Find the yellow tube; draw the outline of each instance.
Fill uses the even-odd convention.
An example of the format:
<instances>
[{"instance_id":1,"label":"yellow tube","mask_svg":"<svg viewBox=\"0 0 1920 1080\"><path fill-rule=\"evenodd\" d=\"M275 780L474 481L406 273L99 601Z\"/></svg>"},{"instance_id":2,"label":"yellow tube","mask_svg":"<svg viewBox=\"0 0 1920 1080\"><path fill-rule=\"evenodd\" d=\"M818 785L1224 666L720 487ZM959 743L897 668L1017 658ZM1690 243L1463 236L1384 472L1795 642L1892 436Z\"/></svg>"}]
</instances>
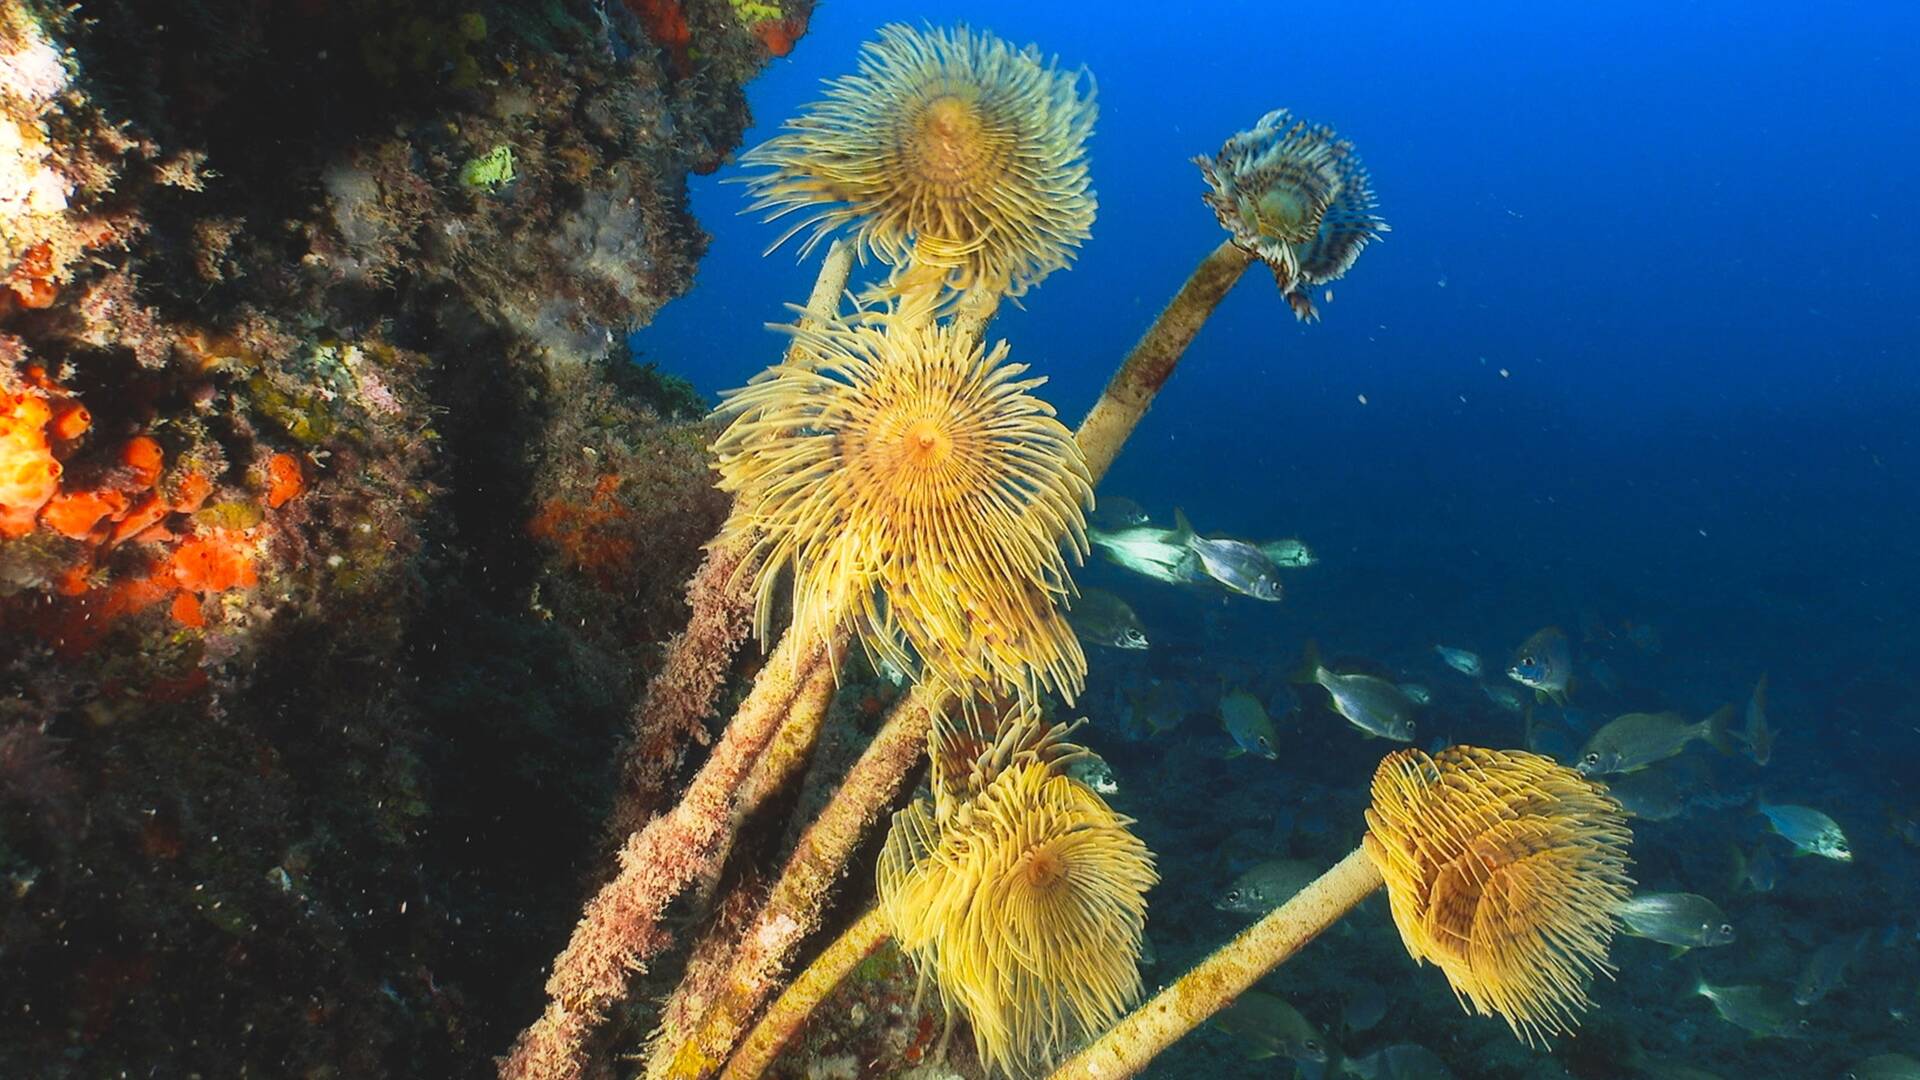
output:
<instances>
[{"instance_id":1,"label":"yellow tube","mask_svg":"<svg viewBox=\"0 0 1920 1080\"><path fill-rule=\"evenodd\" d=\"M713 1075L778 985L802 939L817 928L831 891L858 843L900 791L907 774L923 757L929 730L946 692L921 682L897 704L824 809L801 836L757 917L748 927L696 1024L688 1032L669 1030L655 1044L644 1074L647 1080L692 1080ZM980 293L963 298L953 316L959 331L980 338L999 305L998 293ZM810 967L800 980L829 992L835 982L820 983ZM782 1032L763 1036L776 1040L764 1050L770 1060L786 1033ZM789 1008L810 1009L817 999L794 998ZM758 1026L751 1037L762 1037Z\"/></svg>"},{"instance_id":2,"label":"yellow tube","mask_svg":"<svg viewBox=\"0 0 1920 1080\"><path fill-rule=\"evenodd\" d=\"M663 665L653 677L630 722L630 735L608 823L609 849L614 850L658 813L681 766L687 741L712 711L733 656L751 628L753 567L747 565L756 537L749 529L713 543L688 585L689 619L684 631L671 640ZM850 244L836 240L824 256L801 323L814 326L837 313L850 276L854 253ZM798 363L805 355L797 339L788 346L784 362Z\"/></svg>"},{"instance_id":3,"label":"yellow tube","mask_svg":"<svg viewBox=\"0 0 1920 1080\"><path fill-rule=\"evenodd\" d=\"M817 927L828 896L841 879L841 871L870 826L898 794L910 769L924 756L928 732L943 693L922 682L896 706L821 813L803 833L758 916L741 936L728 972L693 1032L680 1044L660 1044L645 1071L649 1080L686 1080L713 1075L778 982L799 943ZM788 1007L804 1013L819 1001L798 991L801 982L825 995L838 980L825 981L810 969L787 993ZM789 1030L798 1025L797 1016L782 1029L751 1037L774 1040L764 1051L769 1061Z\"/></svg>"},{"instance_id":4,"label":"yellow tube","mask_svg":"<svg viewBox=\"0 0 1920 1080\"><path fill-rule=\"evenodd\" d=\"M1056 1069L1050 1080L1115 1080L1137 1074L1155 1056L1254 985L1262 977L1288 959L1385 882L1364 849L1357 849L1278 909L1274 910L1121 1020L1118 1024Z\"/></svg>"},{"instance_id":5,"label":"yellow tube","mask_svg":"<svg viewBox=\"0 0 1920 1080\"><path fill-rule=\"evenodd\" d=\"M877 908L870 908L817 957L811 965L774 1001L726 1064L721 1080L750 1080L761 1075L811 1013L857 965L888 939L887 924Z\"/></svg>"},{"instance_id":6,"label":"yellow tube","mask_svg":"<svg viewBox=\"0 0 1920 1080\"><path fill-rule=\"evenodd\" d=\"M1125 359L1075 434L1096 484L1102 478L1203 324L1251 263L1253 257L1230 242L1223 242L1198 265L1180 290Z\"/></svg>"}]
</instances>

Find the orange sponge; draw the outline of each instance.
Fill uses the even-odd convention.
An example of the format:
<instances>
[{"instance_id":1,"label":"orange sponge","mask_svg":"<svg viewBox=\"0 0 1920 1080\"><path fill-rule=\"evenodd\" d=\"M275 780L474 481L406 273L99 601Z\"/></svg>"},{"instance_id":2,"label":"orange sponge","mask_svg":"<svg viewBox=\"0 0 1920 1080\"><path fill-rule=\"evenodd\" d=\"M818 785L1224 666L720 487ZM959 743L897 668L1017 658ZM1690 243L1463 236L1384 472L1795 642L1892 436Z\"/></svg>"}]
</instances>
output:
<instances>
[{"instance_id":1,"label":"orange sponge","mask_svg":"<svg viewBox=\"0 0 1920 1080\"><path fill-rule=\"evenodd\" d=\"M58 491L62 467L51 451L45 430L54 416L44 397L30 391L14 394L0 391L0 537L15 538L27 535L33 529L38 512Z\"/></svg>"}]
</instances>

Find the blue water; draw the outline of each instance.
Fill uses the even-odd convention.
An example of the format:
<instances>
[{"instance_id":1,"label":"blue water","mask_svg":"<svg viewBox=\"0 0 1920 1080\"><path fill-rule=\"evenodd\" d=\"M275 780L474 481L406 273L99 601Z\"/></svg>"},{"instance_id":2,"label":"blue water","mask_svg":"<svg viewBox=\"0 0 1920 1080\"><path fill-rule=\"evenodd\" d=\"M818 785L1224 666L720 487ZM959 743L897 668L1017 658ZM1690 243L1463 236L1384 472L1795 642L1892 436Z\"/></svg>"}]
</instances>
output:
<instances>
[{"instance_id":1,"label":"blue water","mask_svg":"<svg viewBox=\"0 0 1920 1080\"><path fill-rule=\"evenodd\" d=\"M1051 276L991 329L1052 382L1043 392L1073 422L1196 261L1222 239L1191 160L1277 106L1339 129L1368 165L1392 234L1364 254L1315 325L1299 326L1256 266L1202 332L1100 491L1135 498L1164 520L1179 503L1205 531L1305 538L1321 555L1278 607L1188 595L1097 565L1083 579L1119 591L1179 654L1220 657L1219 679L1277 683L1308 636L1421 681L1446 685L1429 649L1436 640L1480 649L1492 667L1538 626L1566 625L1584 665L1602 657L1623 677L1618 693L1588 692L1569 729L1632 707L1705 713L1769 671L1782 744L1767 769L1707 759L1702 786L1820 805L1847 827L1858 857L1850 866L1795 859L1775 894L1735 894L1715 860L1757 839L1755 820L1736 808L1646 827L1637 850L1644 883L1711 894L1767 944L1702 960L1715 982L1790 983L1811 948L1845 931L1906 925L1847 988L1810 1011L1812 1038L1751 1043L1714 1016L1679 966L1642 941L1617 946L1623 982L1600 992L1599 1037L1729 1075L1825 1076L1866 1054L1920 1046L1914 939L1916 856L1886 825L1919 809L1920 701L1912 687L1920 590L1920 88L1920 9L1910 5L1619 4L1540 11L1535 4L1167 7L823 3L799 48L750 87L758 143L819 94L819 80L853 69L858 44L889 19L965 20L1096 74L1101 118L1090 150L1100 215L1074 269ZM785 250L761 256L777 231L747 216L730 167L694 183L694 209L714 236L695 289L634 338L643 356L715 393L775 360L782 341L762 327L806 295L814 271ZM1298 745L1338 747L1335 765L1212 761L1204 723L1182 733L1191 770L1154 783L1226 784L1227 817L1313 856L1318 834L1291 825L1302 776L1359 787L1381 751L1312 705L1282 728ZM1162 933L1163 978L1240 925L1163 886L1155 907L1194 921ZM1438 701L1424 733L1512 745L1518 725L1458 686ZM1461 1048L1504 1032L1456 1014L1429 970L1436 1007L1396 1019L1409 1038L1456 1040L1451 1065L1466 1076ZM1655 627L1658 651L1622 644L1626 626ZM1406 959L1375 951L1382 980L1406 977ZM1310 993L1294 1002L1323 1023L1338 1009ZM1124 808L1179 843L1149 804ZM1354 1038L1361 1047L1392 1041L1385 1029Z\"/></svg>"}]
</instances>

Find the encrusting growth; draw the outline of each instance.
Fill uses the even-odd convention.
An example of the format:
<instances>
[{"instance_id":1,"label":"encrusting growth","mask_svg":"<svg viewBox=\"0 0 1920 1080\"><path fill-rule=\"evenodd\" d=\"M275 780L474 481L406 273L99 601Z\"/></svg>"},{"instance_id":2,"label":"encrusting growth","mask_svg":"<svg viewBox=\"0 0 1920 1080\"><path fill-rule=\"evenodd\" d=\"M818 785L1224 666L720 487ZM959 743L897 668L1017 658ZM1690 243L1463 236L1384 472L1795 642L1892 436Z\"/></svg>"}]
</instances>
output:
<instances>
[{"instance_id":1,"label":"encrusting growth","mask_svg":"<svg viewBox=\"0 0 1920 1080\"><path fill-rule=\"evenodd\" d=\"M678 804L631 837L619 853L620 871L589 903L546 983L550 1000L543 1015L522 1033L500 1068L503 1078L575 1077L586 1070L586 1042L608 1008L623 997L628 979L669 943L670 935L661 922L666 906L709 869L725 849L741 785L787 715L792 702L814 669L831 661L827 654L841 643L813 644L801 658L798 638L784 641Z\"/></svg>"},{"instance_id":2,"label":"encrusting growth","mask_svg":"<svg viewBox=\"0 0 1920 1080\"><path fill-rule=\"evenodd\" d=\"M609 818L608 836L615 847L647 822L666 796L670 782L681 764L685 744L703 733L702 725L712 710L734 655L751 628L752 596L745 584L753 577L746 562L753 547L751 530L739 530L710 544L706 556L686 588L690 615L686 628L672 640L662 667L648 683L646 694L632 720L632 736L623 760L621 780ZM824 256L801 323L811 327L835 316L851 272L853 253L845 243L835 242ZM785 357L788 364L802 361L799 344L791 343Z\"/></svg>"},{"instance_id":3,"label":"encrusting growth","mask_svg":"<svg viewBox=\"0 0 1920 1080\"><path fill-rule=\"evenodd\" d=\"M895 291L911 291L926 285L1018 296L1053 270L1064 268L1089 234L1096 210L1084 150L1097 113L1091 90L1081 92L1081 73L1062 72L1031 48L1017 49L990 34L961 28L919 30L893 23L865 46L858 73L830 81L825 99L786 124L786 131L742 156L743 163L769 170L750 181L754 210L769 210L769 220L799 214L772 247L811 229L801 254L844 225L862 253L905 272Z\"/></svg>"},{"instance_id":4,"label":"encrusting growth","mask_svg":"<svg viewBox=\"0 0 1920 1080\"><path fill-rule=\"evenodd\" d=\"M1524 752L1455 747L1432 756L1411 748L1391 755L1377 768L1363 846L1133 1012L1051 1074L1058 1080L1107 1080L1134 1075L1162 1050L1227 1005L1384 884L1404 943L1415 958L1434 961L1460 996L1482 1015L1500 1014L1523 1041L1570 1029L1577 1011L1588 1004L1584 986L1593 973L1607 970L1606 954L1629 889L1625 812L1601 787L1548 758Z\"/></svg>"},{"instance_id":5,"label":"encrusting growth","mask_svg":"<svg viewBox=\"0 0 1920 1080\"><path fill-rule=\"evenodd\" d=\"M727 1057L760 1006L778 987L780 977L800 941L816 929L854 851L902 788L910 771L925 755L929 731L945 691L923 682L902 699L848 772L832 799L801 835L760 911L742 934L727 969L697 1027L682 1040L669 1031L649 1059L646 1075L652 1080L711 1076L726 1062L728 1076L756 1076L818 1000L798 988L810 984L818 995L830 991L840 978L812 968L782 998L784 1013L777 1006L752 1034L764 1061L745 1051ZM863 945L849 944L845 934L837 954L850 968L886 935L882 932Z\"/></svg>"}]
</instances>

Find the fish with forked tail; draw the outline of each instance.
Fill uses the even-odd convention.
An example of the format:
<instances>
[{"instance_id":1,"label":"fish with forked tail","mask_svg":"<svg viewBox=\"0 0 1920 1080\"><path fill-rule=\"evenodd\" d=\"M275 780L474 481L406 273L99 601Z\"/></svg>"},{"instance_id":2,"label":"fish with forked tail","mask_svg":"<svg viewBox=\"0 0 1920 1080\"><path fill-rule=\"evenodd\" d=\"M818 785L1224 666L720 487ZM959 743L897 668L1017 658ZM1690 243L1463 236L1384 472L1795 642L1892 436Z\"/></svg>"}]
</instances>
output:
<instances>
[{"instance_id":1,"label":"fish with forked tail","mask_svg":"<svg viewBox=\"0 0 1920 1080\"><path fill-rule=\"evenodd\" d=\"M1414 740L1416 726L1413 717L1416 706L1395 683L1367 674L1343 674L1330 671L1321 663L1316 643L1309 641L1300 667L1293 676L1294 682L1318 684L1328 691L1335 712L1366 734L1407 742Z\"/></svg>"},{"instance_id":2,"label":"fish with forked tail","mask_svg":"<svg viewBox=\"0 0 1920 1080\"><path fill-rule=\"evenodd\" d=\"M1809 1025L1801 1014L1801 1009L1785 991L1776 987L1751 985L1715 986L1698 977L1695 992L1709 1000L1721 1018L1759 1037L1804 1038L1809 1035Z\"/></svg>"},{"instance_id":3,"label":"fish with forked tail","mask_svg":"<svg viewBox=\"0 0 1920 1080\"><path fill-rule=\"evenodd\" d=\"M1229 755L1251 754L1271 760L1277 758L1277 736L1270 718L1260 701L1247 691L1236 691L1222 697L1219 707L1223 727L1236 744Z\"/></svg>"},{"instance_id":4,"label":"fish with forked tail","mask_svg":"<svg viewBox=\"0 0 1920 1080\"><path fill-rule=\"evenodd\" d=\"M1480 656L1470 650L1442 645L1435 645L1435 651L1447 666L1467 676L1477 678L1481 675L1483 669Z\"/></svg>"},{"instance_id":5,"label":"fish with forked tail","mask_svg":"<svg viewBox=\"0 0 1920 1080\"><path fill-rule=\"evenodd\" d=\"M1150 524L1150 516L1140 504L1123 496L1098 496L1094 509L1088 519L1090 525L1105 529L1121 529Z\"/></svg>"},{"instance_id":6,"label":"fish with forked tail","mask_svg":"<svg viewBox=\"0 0 1920 1080\"><path fill-rule=\"evenodd\" d=\"M1126 650L1143 650L1149 648L1150 642L1138 617L1127 603L1115 594L1101 589L1089 587L1082 590L1079 598L1072 603L1067 612L1067 620L1081 640L1089 644Z\"/></svg>"},{"instance_id":7,"label":"fish with forked tail","mask_svg":"<svg viewBox=\"0 0 1920 1080\"><path fill-rule=\"evenodd\" d=\"M1283 998L1256 990L1244 992L1227 1007L1212 1018L1215 1025L1241 1042L1251 1060L1281 1057L1316 1063L1326 1062L1331 1055L1326 1037Z\"/></svg>"},{"instance_id":8,"label":"fish with forked tail","mask_svg":"<svg viewBox=\"0 0 1920 1080\"><path fill-rule=\"evenodd\" d=\"M1287 568L1302 568L1315 565L1318 561L1317 557L1303 541L1290 538L1260 543L1255 546L1277 566Z\"/></svg>"},{"instance_id":9,"label":"fish with forked tail","mask_svg":"<svg viewBox=\"0 0 1920 1080\"><path fill-rule=\"evenodd\" d=\"M1763 799L1757 802L1756 811L1767 819L1773 830L1792 844L1798 853L1816 855L1844 862L1851 861L1852 855L1849 843L1839 824L1823 812L1808 807L1786 804L1770 804Z\"/></svg>"},{"instance_id":10,"label":"fish with forked tail","mask_svg":"<svg viewBox=\"0 0 1920 1080\"><path fill-rule=\"evenodd\" d=\"M1249 915L1263 915L1284 903L1317 879L1325 868L1319 864L1303 860L1269 859L1254 866L1237 877L1213 904L1217 910Z\"/></svg>"},{"instance_id":11,"label":"fish with forked tail","mask_svg":"<svg viewBox=\"0 0 1920 1080\"><path fill-rule=\"evenodd\" d=\"M1863 931L1824 944L1814 951L1795 985L1793 996L1796 1003L1805 1006L1811 1006L1822 1000L1835 989L1844 985L1848 969L1866 946L1872 931Z\"/></svg>"},{"instance_id":12,"label":"fish with forked tail","mask_svg":"<svg viewBox=\"0 0 1920 1080\"><path fill-rule=\"evenodd\" d=\"M1754 763L1763 767L1769 763L1773 749L1775 734L1767 719L1767 676L1763 673L1754 687L1744 711L1744 725L1736 734Z\"/></svg>"},{"instance_id":13,"label":"fish with forked tail","mask_svg":"<svg viewBox=\"0 0 1920 1080\"><path fill-rule=\"evenodd\" d=\"M1281 600L1282 592L1278 569L1269 557L1256 546L1240 540L1204 537L1197 535L1182 510L1175 508L1176 540L1184 543L1198 558L1205 573L1231 591L1264 601L1275 602Z\"/></svg>"},{"instance_id":14,"label":"fish with forked tail","mask_svg":"<svg viewBox=\"0 0 1920 1080\"><path fill-rule=\"evenodd\" d=\"M1630 713L1618 717L1604 726L1591 737L1581 751L1574 767L1583 774L1592 777L1634 772L1678 755L1694 740L1705 740L1725 753L1730 752L1727 727L1732 715L1732 706L1726 706L1698 723L1689 723L1678 713Z\"/></svg>"},{"instance_id":15,"label":"fish with forked tail","mask_svg":"<svg viewBox=\"0 0 1920 1080\"><path fill-rule=\"evenodd\" d=\"M1690 893L1642 893L1631 898L1621 907L1620 916L1627 934L1672 946L1680 950L1726 945L1735 940L1736 931L1722 910L1708 898Z\"/></svg>"},{"instance_id":16,"label":"fish with forked tail","mask_svg":"<svg viewBox=\"0 0 1920 1080\"><path fill-rule=\"evenodd\" d=\"M1571 649L1566 635L1557 627L1549 626L1536 632L1516 650L1513 661L1507 672L1511 679L1535 691L1541 699L1565 705L1572 672Z\"/></svg>"}]
</instances>

